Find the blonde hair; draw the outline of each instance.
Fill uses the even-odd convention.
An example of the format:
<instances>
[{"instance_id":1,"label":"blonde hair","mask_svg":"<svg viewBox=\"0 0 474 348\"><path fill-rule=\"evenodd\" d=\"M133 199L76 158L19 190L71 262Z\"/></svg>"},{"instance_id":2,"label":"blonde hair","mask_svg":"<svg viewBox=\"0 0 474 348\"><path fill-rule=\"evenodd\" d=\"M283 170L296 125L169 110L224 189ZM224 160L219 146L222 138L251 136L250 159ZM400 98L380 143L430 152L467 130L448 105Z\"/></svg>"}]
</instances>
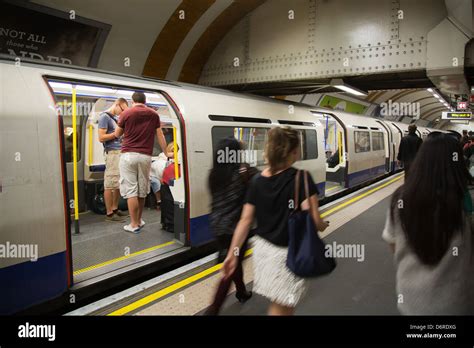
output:
<instances>
[{"instance_id":1,"label":"blonde hair","mask_svg":"<svg viewBox=\"0 0 474 348\"><path fill-rule=\"evenodd\" d=\"M289 127L274 127L268 133L268 137L265 148L265 157L270 167L270 171L272 174L279 170L284 168L288 163L289 154L298 147L300 142L299 135L297 131Z\"/></svg>"}]
</instances>

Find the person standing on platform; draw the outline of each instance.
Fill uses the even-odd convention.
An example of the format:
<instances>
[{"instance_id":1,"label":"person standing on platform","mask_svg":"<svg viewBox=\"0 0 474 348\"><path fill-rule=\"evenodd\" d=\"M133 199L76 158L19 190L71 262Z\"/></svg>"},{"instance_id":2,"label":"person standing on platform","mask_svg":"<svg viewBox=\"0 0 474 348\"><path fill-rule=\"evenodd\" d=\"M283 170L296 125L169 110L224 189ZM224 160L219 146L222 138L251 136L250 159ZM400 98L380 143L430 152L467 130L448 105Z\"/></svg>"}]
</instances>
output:
<instances>
[{"instance_id":1,"label":"person standing on platform","mask_svg":"<svg viewBox=\"0 0 474 348\"><path fill-rule=\"evenodd\" d=\"M408 135L402 138L400 143L398 155L397 157L398 161L402 162L405 172L406 177L410 169L412 163L423 141L416 133L417 128L415 124L410 124L408 127Z\"/></svg>"},{"instance_id":2,"label":"person standing on platform","mask_svg":"<svg viewBox=\"0 0 474 348\"><path fill-rule=\"evenodd\" d=\"M472 179L468 172L463 160L460 142L449 135L438 132L429 133L413 164L410 174L406 179L404 185L397 189L393 195L382 237L392 247L396 269L396 292L399 311L405 315L474 315L474 232L472 224L472 199L467 187Z\"/></svg>"},{"instance_id":3,"label":"person standing on platform","mask_svg":"<svg viewBox=\"0 0 474 348\"><path fill-rule=\"evenodd\" d=\"M219 250L218 263L223 262L228 253L234 231L240 218L247 188L248 183L252 176L259 172L256 168L248 166L238 154L242 153L242 147L238 140L234 138L228 138L220 141L214 154L214 163L208 179L208 184L212 198L210 220L211 230L216 238ZM235 272L227 279L221 279L214 297L213 302L206 312L207 315L217 315L225 299L232 282L234 282L236 289L236 296L239 301L243 303L251 297L252 293L247 291L243 278L243 270L242 263L245 252L247 248L247 241L245 241L241 250ZM234 154L235 161L226 160L225 156L220 156L225 153Z\"/></svg>"},{"instance_id":4,"label":"person standing on platform","mask_svg":"<svg viewBox=\"0 0 474 348\"><path fill-rule=\"evenodd\" d=\"M98 125L98 131L99 141L103 143L105 154L104 191L104 198L106 209L106 216L105 220L111 222L124 222L125 218L128 214L121 212L118 207L120 197L119 186L119 181L120 175L119 168L121 145L121 140L115 136L115 130L120 114L128 108L128 104L127 100L123 98L119 98L113 103L111 107L104 112L100 114Z\"/></svg>"},{"instance_id":5,"label":"person standing on platform","mask_svg":"<svg viewBox=\"0 0 474 348\"><path fill-rule=\"evenodd\" d=\"M288 222L291 212L294 211L295 179L298 170L291 166L300 158L301 153L299 133L290 127L275 127L268 131L268 137L264 152L268 165L261 174L255 175L250 182L241 216L236 228L228 254L223 264L222 271L224 279L231 277L237 269L243 246L255 216L258 225L253 242L254 285L253 291L272 301L267 314L274 315L292 315L296 306L303 297L305 290L305 279L297 276L289 270L286 264L289 238L288 231ZM317 188L308 172L309 197L306 197L304 185L300 185L300 190L298 194L302 202L298 208L307 210L312 205L311 215L317 229L322 232L328 227L328 223L322 220L318 207Z\"/></svg>"},{"instance_id":6,"label":"person standing on platform","mask_svg":"<svg viewBox=\"0 0 474 348\"><path fill-rule=\"evenodd\" d=\"M130 224L124 226L125 231L134 233L138 233L145 224L142 218L142 215L146 197L150 191L150 179L151 157L153 153L155 135L162 150L166 151L167 144L160 126L160 119L156 111L146 106L146 95L142 92L135 92L132 96L133 103L132 107L123 112L119 120L115 133L118 138L123 135L122 150L122 154L120 160L120 190L121 194L127 201L128 206L131 218Z\"/></svg>"},{"instance_id":7,"label":"person standing on platform","mask_svg":"<svg viewBox=\"0 0 474 348\"><path fill-rule=\"evenodd\" d=\"M460 141L461 143L461 145L464 149L464 147L468 142L469 144L470 138L468 134L468 131L467 130L463 130L462 132L462 136Z\"/></svg>"}]
</instances>

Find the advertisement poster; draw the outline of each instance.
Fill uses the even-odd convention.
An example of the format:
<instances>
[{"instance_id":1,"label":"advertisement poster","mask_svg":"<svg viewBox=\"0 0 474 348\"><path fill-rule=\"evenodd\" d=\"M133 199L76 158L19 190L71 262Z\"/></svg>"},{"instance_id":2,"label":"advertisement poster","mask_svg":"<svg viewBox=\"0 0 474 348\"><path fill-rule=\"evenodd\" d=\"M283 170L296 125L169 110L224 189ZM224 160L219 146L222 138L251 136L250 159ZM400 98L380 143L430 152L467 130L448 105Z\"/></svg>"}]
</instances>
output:
<instances>
[{"instance_id":1,"label":"advertisement poster","mask_svg":"<svg viewBox=\"0 0 474 348\"><path fill-rule=\"evenodd\" d=\"M68 13L29 3L0 0L0 54L6 54L17 57L41 60L47 62L67 64L89 67L97 67L98 60L104 43L110 29L110 25L82 18L73 13Z\"/></svg>"},{"instance_id":2,"label":"advertisement poster","mask_svg":"<svg viewBox=\"0 0 474 348\"><path fill-rule=\"evenodd\" d=\"M319 106L329 108L331 109L344 111L352 113L360 114L364 114L367 108L365 105L356 103L351 101L349 101L339 98L332 96L326 95L319 101Z\"/></svg>"}]
</instances>

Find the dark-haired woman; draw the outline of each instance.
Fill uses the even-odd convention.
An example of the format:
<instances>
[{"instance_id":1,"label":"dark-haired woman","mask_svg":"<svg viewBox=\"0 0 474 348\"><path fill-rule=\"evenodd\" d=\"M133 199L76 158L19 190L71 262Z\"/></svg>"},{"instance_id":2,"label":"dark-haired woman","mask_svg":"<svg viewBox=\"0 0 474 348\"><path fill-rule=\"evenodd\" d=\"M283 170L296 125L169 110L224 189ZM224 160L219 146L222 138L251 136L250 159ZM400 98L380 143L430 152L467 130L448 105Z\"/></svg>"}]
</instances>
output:
<instances>
[{"instance_id":1,"label":"dark-haired woman","mask_svg":"<svg viewBox=\"0 0 474 348\"><path fill-rule=\"evenodd\" d=\"M457 140L450 136L439 132L434 132L429 135L421 147L411 168L410 176L406 178L405 184L394 193L382 237L390 244L395 253L397 293L397 300L399 311L407 315L474 315L474 259L473 232L471 224L472 203L468 188L471 177L463 161L461 146Z\"/></svg>"},{"instance_id":2,"label":"dark-haired woman","mask_svg":"<svg viewBox=\"0 0 474 348\"><path fill-rule=\"evenodd\" d=\"M275 127L268 132L268 137L265 147L265 155L268 165L261 174L256 176L251 182L247 192L246 200L239 223L236 228L230 249L224 262L222 270L224 278L229 277L237 267L239 259L232 251L241 249L247 237L251 225L255 216L258 225L253 242L253 258L254 278L253 291L265 297L272 302L267 313L273 315L292 315L296 306L302 298L305 291L305 279L297 276L290 271L286 266L288 250L288 219L294 208L295 186L295 178L298 171L292 166L301 156L300 139L297 131L288 127ZM317 189L310 175L308 175L309 197L306 197L304 185L300 185L301 209L308 209L310 199L312 208L311 213L315 224L319 231L324 231L328 224L321 218L318 208Z\"/></svg>"},{"instance_id":3,"label":"dark-haired woman","mask_svg":"<svg viewBox=\"0 0 474 348\"><path fill-rule=\"evenodd\" d=\"M210 220L211 230L215 236L218 244L219 252L218 262L222 262L227 254L232 238L233 233L240 217L247 187L247 183L257 170L243 163L241 143L234 138L228 138L220 141L214 154L214 163L209 176L209 186L212 198ZM243 279L243 272L242 263L246 248L246 242L242 251L239 255L239 261L235 271L232 276L226 279L222 279L218 286L213 302L206 312L206 315L217 315L225 299L232 281L236 287L236 297L242 303L248 300L252 296L251 292L247 291Z\"/></svg>"}]
</instances>

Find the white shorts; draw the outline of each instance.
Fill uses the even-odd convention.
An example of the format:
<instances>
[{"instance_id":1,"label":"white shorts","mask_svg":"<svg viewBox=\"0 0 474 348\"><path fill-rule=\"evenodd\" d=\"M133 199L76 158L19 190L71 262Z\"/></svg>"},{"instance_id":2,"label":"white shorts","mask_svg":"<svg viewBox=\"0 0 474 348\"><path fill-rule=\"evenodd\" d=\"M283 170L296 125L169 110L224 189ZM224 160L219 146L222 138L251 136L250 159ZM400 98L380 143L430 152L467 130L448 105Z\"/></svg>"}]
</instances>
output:
<instances>
[{"instance_id":1,"label":"white shorts","mask_svg":"<svg viewBox=\"0 0 474 348\"><path fill-rule=\"evenodd\" d=\"M122 197L126 199L136 197L145 198L150 191L150 180L151 156L139 153L131 152L127 152L121 154L119 167L120 171L120 193Z\"/></svg>"}]
</instances>

